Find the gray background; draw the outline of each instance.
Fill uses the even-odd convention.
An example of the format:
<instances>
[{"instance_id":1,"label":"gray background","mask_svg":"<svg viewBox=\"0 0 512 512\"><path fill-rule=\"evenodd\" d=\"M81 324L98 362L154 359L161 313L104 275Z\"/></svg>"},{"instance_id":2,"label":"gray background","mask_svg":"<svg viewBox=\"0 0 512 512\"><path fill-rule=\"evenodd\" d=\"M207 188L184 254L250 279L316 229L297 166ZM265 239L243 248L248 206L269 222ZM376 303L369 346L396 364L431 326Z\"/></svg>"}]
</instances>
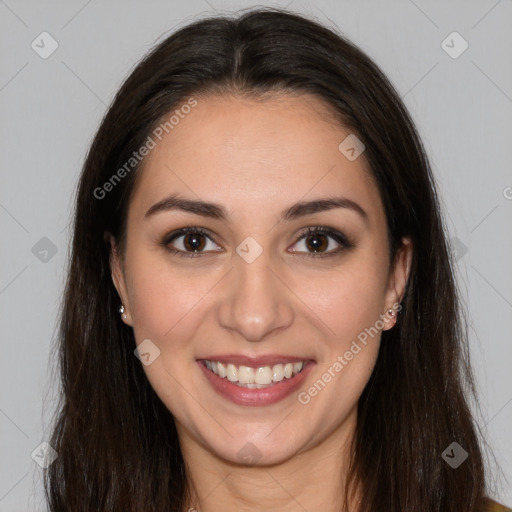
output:
<instances>
[{"instance_id":1,"label":"gray background","mask_svg":"<svg viewBox=\"0 0 512 512\"><path fill-rule=\"evenodd\" d=\"M222 0L156 1L32 1L0 0L1 67L0 72L0 169L0 222L2 237L0 260L0 302L2 342L0 401L0 511L42 511L41 469L30 455L49 435L49 425L57 394L53 342L66 261L75 185L88 145L108 105L127 73L157 40L200 16L255 5L250 2L231 2ZM471 319L471 347L483 408L478 421L503 470L495 496L512 506L512 378L511 374L512 284L512 169L512 30L512 0L499 0L437 2L422 0L371 1L325 0L313 2L290 1L263 4L285 6L338 27L373 58L394 83L418 125L436 174L449 231L458 259L458 279ZM30 46L34 40L48 51L50 40L37 37L45 30L59 43L56 51L45 60ZM451 57L441 44L454 30L470 45L457 59L452 57L462 49L462 41L452 37L446 41Z\"/></svg>"}]
</instances>

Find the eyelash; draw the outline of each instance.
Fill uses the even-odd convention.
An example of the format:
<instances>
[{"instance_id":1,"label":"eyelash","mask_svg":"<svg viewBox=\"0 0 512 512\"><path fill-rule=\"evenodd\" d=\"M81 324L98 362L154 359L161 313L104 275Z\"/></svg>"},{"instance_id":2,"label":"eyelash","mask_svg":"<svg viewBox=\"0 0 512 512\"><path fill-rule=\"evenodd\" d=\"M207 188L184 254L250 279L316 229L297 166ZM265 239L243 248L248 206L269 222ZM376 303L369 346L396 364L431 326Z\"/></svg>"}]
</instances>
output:
<instances>
[{"instance_id":1,"label":"eyelash","mask_svg":"<svg viewBox=\"0 0 512 512\"><path fill-rule=\"evenodd\" d=\"M349 238L340 232L326 227L309 227L302 233L293 245L306 238L312 235L320 234L328 236L334 239L341 247L327 252L321 252L317 253L313 252L308 253L296 252L300 257L312 258L336 256L348 249L355 247L354 242ZM192 233L204 235L212 241L216 243L212 238L207 230L199 227L186 227L163 236L165 237L159 243L171 253L180 257L186 257L190 258L199 257L203 254L208 254L204 251L197 251L191 252L169 247L169 244L179 237Z\"/></svg>"}]
</instances>

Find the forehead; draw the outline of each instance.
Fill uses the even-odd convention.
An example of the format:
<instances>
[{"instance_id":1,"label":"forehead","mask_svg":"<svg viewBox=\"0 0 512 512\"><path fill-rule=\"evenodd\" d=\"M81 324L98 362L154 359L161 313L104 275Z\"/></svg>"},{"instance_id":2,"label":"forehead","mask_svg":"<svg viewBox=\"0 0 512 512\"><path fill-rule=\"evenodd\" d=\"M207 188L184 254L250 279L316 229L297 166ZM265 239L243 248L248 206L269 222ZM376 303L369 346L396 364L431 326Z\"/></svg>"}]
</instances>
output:
<instances>
[{"instance_id":1,"label":"forehead","mask_svg":"<svg viewBox=\"0 0 512 512\"><path fill-rule=\"evenodd\" d=\"M277 214L286 206L300 200L309 200L336 195L342 195L365 205L370 216L383 216L379 194L363 156L351 162L339 149L340 144L351 132L334 121L332 113L322 100L311 95L278 95L269 99L257 100L225 95L217 96L195 97L197 104L191 109L184 109L162 133L161 140L152 135L155 145L145 159L130 208L138 217L143 216L150 206L167 195L178 193L184 196L224 204L229 214L241 220Z\"/></svg>"}]
</instances>

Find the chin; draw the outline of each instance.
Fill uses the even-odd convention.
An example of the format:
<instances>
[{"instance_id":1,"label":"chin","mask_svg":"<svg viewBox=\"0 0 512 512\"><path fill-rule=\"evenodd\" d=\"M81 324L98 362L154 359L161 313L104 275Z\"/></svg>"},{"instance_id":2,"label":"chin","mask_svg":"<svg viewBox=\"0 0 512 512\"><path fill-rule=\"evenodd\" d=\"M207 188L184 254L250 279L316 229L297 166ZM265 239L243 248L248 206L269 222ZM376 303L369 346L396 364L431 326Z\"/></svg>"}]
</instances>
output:
<instances>
[{"instance_id":1,"label":"chin","mask_svg":"<svg viewBox=\"0 0 512 512\"><path fill-rule=\"evenodd\" d=\"M232 431L233 437L227 436L220 446L217 441L206 448L217 456L234 464L248 467L259 466L268 466L282 463L298 455L300 442L287 432L272 432L274 425L258 435L253 430L236 436Z\"/></svg>"}]
</instances>

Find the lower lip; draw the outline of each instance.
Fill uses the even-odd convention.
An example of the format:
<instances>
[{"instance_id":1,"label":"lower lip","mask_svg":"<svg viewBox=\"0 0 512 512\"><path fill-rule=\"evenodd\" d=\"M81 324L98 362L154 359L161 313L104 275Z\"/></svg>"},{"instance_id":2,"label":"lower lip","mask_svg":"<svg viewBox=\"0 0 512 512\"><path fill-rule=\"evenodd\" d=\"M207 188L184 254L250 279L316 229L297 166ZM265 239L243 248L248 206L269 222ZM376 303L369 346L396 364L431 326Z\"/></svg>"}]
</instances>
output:
<instances>
[{"instance_id":1,"label":"lower lip","mask_svg":"<svg viewBox=\"0 0 512 512\"><path fill-rule=\"evenodd\" d=\"M315 361L309 361L297 375L291 378L285 378L281 381L269 387L260 389L251 389L239 386L233 383L226 378L222 378L217 375L206 367L203 362L197 360L197 363L212 386L219 394L238 405L253 406L267 406L279 402L290 395L299 388L315 364Z\"/></svg>"}]
</instances>

